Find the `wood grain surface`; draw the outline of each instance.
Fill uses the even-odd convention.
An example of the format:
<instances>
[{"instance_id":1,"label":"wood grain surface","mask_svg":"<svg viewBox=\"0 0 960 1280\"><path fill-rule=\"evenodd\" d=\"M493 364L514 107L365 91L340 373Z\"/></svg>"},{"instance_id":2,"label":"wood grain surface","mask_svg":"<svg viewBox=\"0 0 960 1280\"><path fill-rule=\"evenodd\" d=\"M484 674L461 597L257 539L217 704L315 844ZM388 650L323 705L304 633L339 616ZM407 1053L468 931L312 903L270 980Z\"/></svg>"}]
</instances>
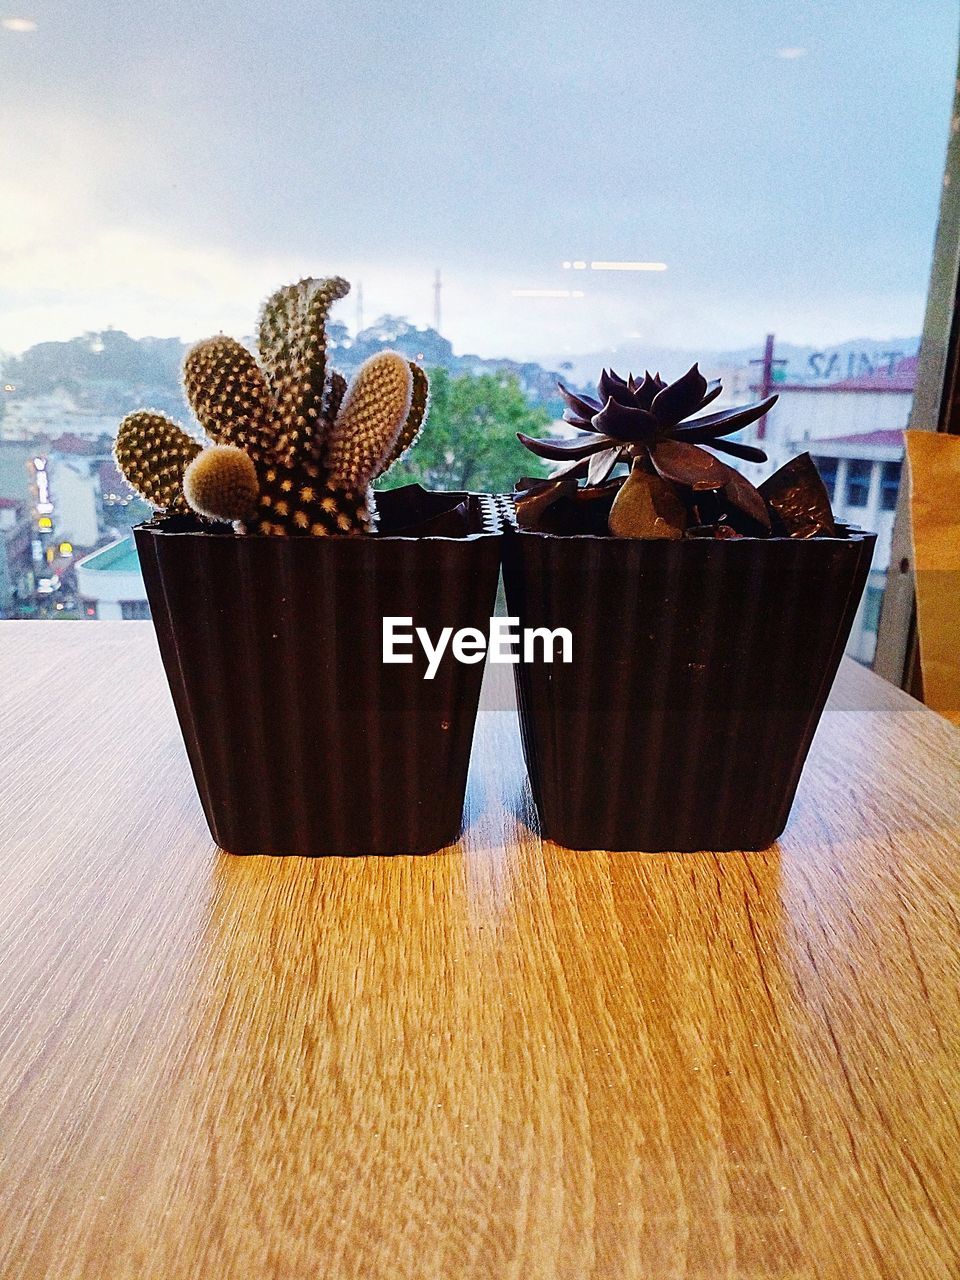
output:
<instances>
[{"instance_id":1,"label":"wood grain surface","mask_svg":"<svg viewBox=\"0 0 960 1280\"><path fill-rule=\"evenodd\" d=\"M501 685L488 690L472 763L466 833L458 846L429 857L314 861L229 858L215 850L203 825L149 623L0 623L0 1275L5 1280L126 1278L399 1278L764 1277L922 1280L960 1276L960 964L960 733L905 696L847 663L815 743L786 836L767 854L642 855L569 852L536 837L512 709Z\"/></svg>"}]
</instances>

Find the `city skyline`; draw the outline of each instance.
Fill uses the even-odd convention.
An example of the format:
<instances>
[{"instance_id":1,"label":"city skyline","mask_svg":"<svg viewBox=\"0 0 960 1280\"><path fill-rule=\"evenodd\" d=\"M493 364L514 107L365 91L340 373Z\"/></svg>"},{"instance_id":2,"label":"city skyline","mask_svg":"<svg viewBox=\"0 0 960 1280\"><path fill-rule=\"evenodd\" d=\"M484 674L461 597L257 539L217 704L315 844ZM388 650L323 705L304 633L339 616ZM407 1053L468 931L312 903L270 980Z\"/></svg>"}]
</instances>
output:
<instances>
[{"instance_id":1,"label":"city skyline","mask_svg":"<svg viewBox=\"0 0 960 1280\"><path fill-rule=\"evenodd\" d=\"M920 335L895 335L882 339L859 336L828 344L794 344L770 332L739 349L665 349L622 343L604 352L573 352L570 359L520 361L508 354L487 356L474 352L458 352L445 334L430 325L415 326L403 317L383 315L371 320L361 332L343 323L331 349L338 360L351 370L371 352L395 345L426 367L443 367L455 372L491 372L498 369L537 370L542 377L592 384L603 367L630 369L648 365L678 376L696 359L705 371L742 369L759 364L765 343L777 354L778 377L787 381L831 382L862 375L893 376L898 363L909 357L916 359L921 343ZM113 326L107 329L76 334L63 341L49 339L17 353L0 351L0 371L5 375L2 390L10 395L10 404L34 393L22 385L23 373L17 371L21 355L34 362L39 355L43 363L42 379L53 387L61 379L66 386L79 375L75 365L79 348L83 359L97 359L109 337L147 352L165 351L167 364L172 350L179 348L183 354L190 346L175 335L150 335L139 338ZM90 377L111 379L130 374L116 364L118 352L114 346L109 363L110 372L90 370ZM242 341L255 350L256 337L247 334ZM174 382L180 385L179 369Z\"/></svg>"}]
</instances>

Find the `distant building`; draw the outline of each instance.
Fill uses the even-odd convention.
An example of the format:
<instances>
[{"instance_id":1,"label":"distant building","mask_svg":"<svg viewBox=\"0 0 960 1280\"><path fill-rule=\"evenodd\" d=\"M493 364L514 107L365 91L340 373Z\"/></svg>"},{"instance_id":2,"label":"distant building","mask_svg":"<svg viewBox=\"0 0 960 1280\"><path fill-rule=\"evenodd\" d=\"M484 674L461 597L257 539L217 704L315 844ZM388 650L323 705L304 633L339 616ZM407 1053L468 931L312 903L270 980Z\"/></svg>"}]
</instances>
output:
<instances>
[{"instance_id":1,"label":"distant building","mask_svg":"<svg viewBox=\"0 0 960 1280\"><path fill-rule=\"evenodd\" d=\"M877 544L867 588L852 630L846 652L867 665L873 660L879 616L890 558L890 546L904 451L903 432L909 419L918 362L916 355L896 359L859 375L830 382L778 382L767 366L765 380L751 388L753 395L776 391L780 399L764 420L751 426L739 439L760 445L768 454L768 463L741 467L757 483L799 453L810 452L828 489L837 519L878 534Z\"/></svg>"},{"instance_id":2,"label":"distant building","mask_svg":"<svg viewBox=\"0 0 960 1280\"><path fill-rule=\"evenodd\" d=\"M32 544L32 526L26 502L14 498L0 497L0 619L18 615L21 606L29 603L33 597L34 587Z\"/></svg>"},{"instance_id":3,"label":"distant building","mask_svg":"<svg viewBox=\"0 0 960 1280\"><path fill-rule=\"evenodd\" d=\"M102 539L107 530L101 484L103 474L113 474L112 443L109 437L102 436L95 440L81 438L71 433L66 433L51 441L47 455L53 533L58 540L66 540L79 547L95 547Z\"/></svg>"},{"instance_id":4,"label":"distant building","mask_svg":"<svg viewBox=\"0 0 960 1280\"><path fill-rule=\"evenodd\" d=\"M105 437L90 441L68 433L53 438L39 437L24 441L0 440L0 493L26 501L34 514L37 533L45 541L68 542L79 548L92 548L111 536L115 538L146 512L117 471L112 456L112 442Z\"/></svg>"},{"instance_id":5,"label":"distant building","mask_svg":"<svg viewBox=\"0 0 960 1280\"><path fill-rule=\"evenodd\" d=\"M794 450L796 445L841 435L864 435L880 430L902 430L906 427L912 402L918 357L907 357L899 361L889 372L883 370L831 382L779 382L774 379L768 387L779 395L779 402L766 418L765 429L753 428L755 438L764 439L763 448L779 457L785 447ZM767 388L754 386L752 392L762 392Z\"/></svg>"},{"instance_id":6,"label":"distant building","mask_svg":"<svg viewBox=\"0 0 960 1280\"><path fill-rule=\"evenodd\" d=\"M116 431L117 418L115 413L89 411L78 407L74 396L61 386L48 394L22 398L11 396L6 403L6 413L0 425L0 437L9 440L22 440L31 438L39 434L57 436L67 431L74 435L91 440Z\"/></svg>"},{"instance_id":7,"label":"distant building","mask_svg":"<svg viewBox=\"0 0 960 1280\"><path fill-rule=\"evenodd\" d=\"M33 460L40 450L49 446L49 441L41 442L35 439L26 441L10 441L0 439L0 495L16 499L33 506L37 500Z\"/></svg>"},{"instance_id":8,"label":"distant building","mask_svg":"<svg viewBox=\"0 0 960 1280\"><path fill-rule=\"evenodd\" d=\"M54 535L79 547L96 547L101 535L98 458L77 452L60 453L51 451L49 456L50 498L53 505L52 519Z\"/></svg>"},{"instance_id":9,"label":"distant building","mask_svg":"<svg viewBox=\"0 0 960 1280\"><path fill-rule=\"evenodd\" d=\"M124 538L92 553L76 563L77 588L80 601L81 616L88 619L111 620L148 619L150 614L136 548L131 538Z\"/></svg>"},{"instance_id":10,"label":"distant building","mask_svg":"<svg viewBox=\"0 0 960 1280\"><path fill-rule=\"evenodd\" d=\"M83 440L70 434L55 438L39 437L21 441L0 440L0 492L27 502L34 512L38 533L72 542L77 546L94 547L101 538L99 463L111 455L107 444Z\"/></svg>"},{"instance_id":11,"label":"distant building","mask_svg":"<svg viewBox=\"0 0 960 1280\"><path fill-rule=\"evenodd\" d=\"M867 664L873 660L881 606L889 567L893 523L901 477L904 446L902 429L881 429L875 431L817 440L810 445L812 455L830 496L835 516L842 522L878 533L877 545L867 585L846 652Z\"/></svg>"}]
</instances>

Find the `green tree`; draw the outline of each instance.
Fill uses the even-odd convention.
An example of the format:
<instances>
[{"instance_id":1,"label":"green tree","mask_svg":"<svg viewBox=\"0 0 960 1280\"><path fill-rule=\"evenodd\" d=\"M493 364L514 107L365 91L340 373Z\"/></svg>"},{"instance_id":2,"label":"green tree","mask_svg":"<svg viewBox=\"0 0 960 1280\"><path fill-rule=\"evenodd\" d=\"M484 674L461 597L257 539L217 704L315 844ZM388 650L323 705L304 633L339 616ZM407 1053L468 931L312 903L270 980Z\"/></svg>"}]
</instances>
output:
<instances>
[{"instance_id":1,"label":"green tree","mask_svg":"<svg viewBox=\"0 0 960 1280\"><path fill-rule=\"evenodd\" d=\"M389 489L416 481L431 489L511 492L518 476L547 474L542 463L521 446L515 435L518 431L534 437L542 436L551 419L546 409L529 406L512 374L452 375L441 367L430 371L430 410L426 426L409 456L390 470L381 487Z\"/></svg>"}]
</instances>

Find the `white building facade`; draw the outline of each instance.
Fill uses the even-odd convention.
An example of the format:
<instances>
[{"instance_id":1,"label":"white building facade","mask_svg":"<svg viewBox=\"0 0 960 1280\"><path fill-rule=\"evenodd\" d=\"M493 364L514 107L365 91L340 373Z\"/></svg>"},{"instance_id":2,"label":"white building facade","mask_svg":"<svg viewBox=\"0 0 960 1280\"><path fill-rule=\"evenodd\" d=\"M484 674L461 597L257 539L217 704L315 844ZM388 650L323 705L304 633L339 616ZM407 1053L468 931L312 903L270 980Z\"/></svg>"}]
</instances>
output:
<instances>
[{"instance_id":1,"label":"white building facade","mask_svg":"<svg viewBox=\"0 0 960 1280\"><path fill-rule=\"evenodd\" d=\"M87 619L110 620L133 620L149 618L150 613L136 549L131 538L125 538L100 549L78 561L76 565L78 595L80 599L82 616Z\"/></svg>"},{"instance_id":2,"label":"white building facade","mask_svg":"<svg viewBox=\"0 0 960 1280\"><path fill-rule=\"evenodd\" d=\"M799 453L810 452L829 491L836 519L879 535L867 587L848 641L847 653L866 665L872 662L890 555L891 538L904 454L903 432L908 423L918 358L908 356L889 368L838 381L815 383L776 383L770 387L781 397L763 422L755 424L738 438L760 445L768 454L768 463L741 467L757 484ZM753 388L754 394L766 388Z\"/></svg>"},{"instance_id":3,"label":"white building facade","mask_svg":"<svg viewBox=\"0 0 960 1280\"><path fill-rule=\"evenodd\" d=\"M890 429L812 442L817 452L811 452L830 495L835 516L844 523L877 533L877 544L866 588L852 630L846 652L868 666L873 661L881 607L889 568L893 524L901 476L904 447L902 430Z\"/></svg>"}]
</instances>

